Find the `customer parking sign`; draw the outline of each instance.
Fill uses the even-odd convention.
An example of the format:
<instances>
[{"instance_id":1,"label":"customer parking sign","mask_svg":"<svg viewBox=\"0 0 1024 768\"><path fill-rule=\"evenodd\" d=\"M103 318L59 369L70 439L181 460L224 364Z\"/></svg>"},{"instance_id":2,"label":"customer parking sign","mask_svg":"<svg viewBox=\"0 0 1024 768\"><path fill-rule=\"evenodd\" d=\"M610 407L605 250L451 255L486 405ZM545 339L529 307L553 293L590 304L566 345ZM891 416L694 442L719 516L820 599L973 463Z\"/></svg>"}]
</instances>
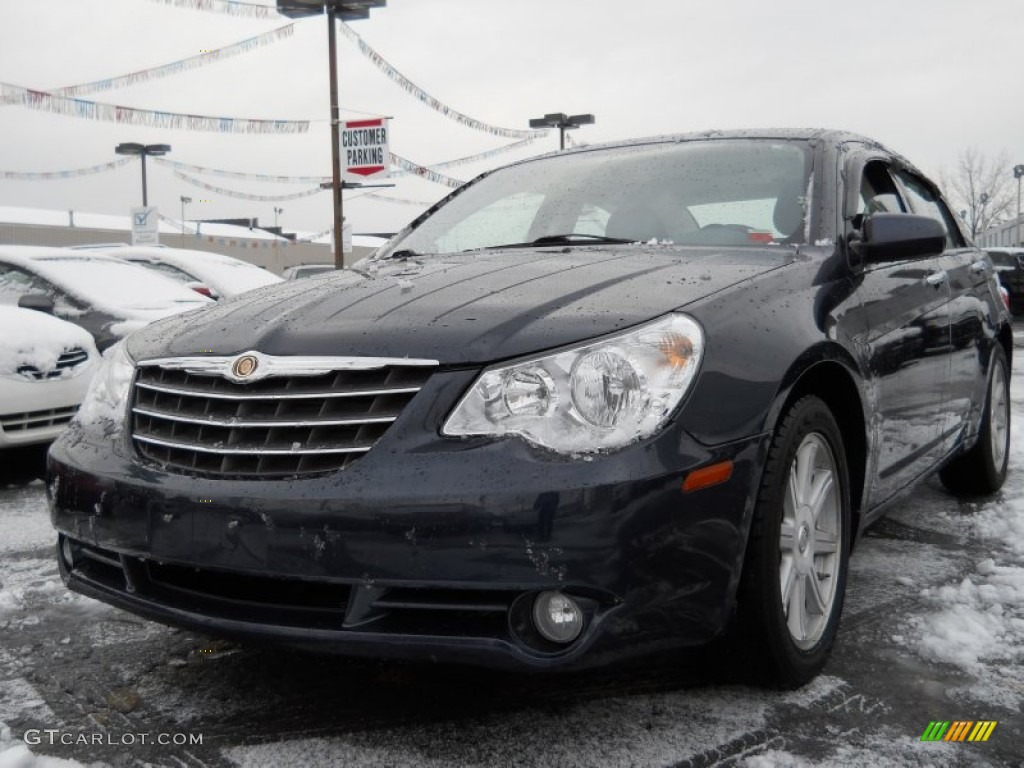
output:
<instances>
[{"instance_id":1,"label":"customer parking sign","mask_svg":"<svg viewBox=\"0 0 1024 768\"><path fill-rule=\"evenodd\" d=\"M386 118L342 122L340 134L343 179L350 181L358 181L387 175L390 166L389 131Z\"/></svg>"}]
</instances>

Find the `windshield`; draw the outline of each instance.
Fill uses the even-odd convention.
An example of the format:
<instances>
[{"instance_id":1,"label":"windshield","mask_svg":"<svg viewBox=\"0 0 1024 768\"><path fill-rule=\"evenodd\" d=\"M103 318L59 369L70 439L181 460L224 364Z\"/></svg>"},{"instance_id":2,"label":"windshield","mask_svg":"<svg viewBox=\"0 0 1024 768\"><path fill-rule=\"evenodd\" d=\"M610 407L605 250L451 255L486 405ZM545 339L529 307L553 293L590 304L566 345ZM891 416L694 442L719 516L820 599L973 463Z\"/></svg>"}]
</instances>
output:
<instances>
[{"instance_id":1,"label":"windshield","mask_svg":"<svg viewBox=\"0 0 1024 768\"><path fill-rule=\"evenodd\" d=\"M615 241L727 246L805 242L810 159L805 143L771 140L722 140L621 147L556 156L500 169L460 192L381 256L404 251L426 254L528 244L594 244L607 237Z\"/></svg>"}]
</instances>

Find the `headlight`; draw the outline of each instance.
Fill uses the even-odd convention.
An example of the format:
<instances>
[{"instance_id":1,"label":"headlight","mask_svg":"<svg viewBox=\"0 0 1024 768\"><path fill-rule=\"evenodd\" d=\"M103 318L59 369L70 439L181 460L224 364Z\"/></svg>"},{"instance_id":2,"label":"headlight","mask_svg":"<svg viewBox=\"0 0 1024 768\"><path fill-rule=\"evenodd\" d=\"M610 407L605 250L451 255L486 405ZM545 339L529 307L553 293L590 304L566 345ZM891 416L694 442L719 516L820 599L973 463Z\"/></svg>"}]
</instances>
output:
<instances>
[{"instance_id":1,"label":"headlight","mask_svg":"<svg viewBox=\"0 0 1024 768\"><path fill-rule=\"evenodd\" d=\"M75 418L80 423L84 425L101 424L106 427L119 427L123 422L125 417L130 387L134 372L134 363L128 356L122 341L106 349L101 363L92 380Z\"/></svg>"},{"instance_id":2,"label":"headlight","mask_svg":"<svg viewBox=\"0 0 1024 768\"><path fill-rule=\"evenodd\" d=\"M703 331L693 319L681 314L673 314L632 331L535 359L485 370L458 404L445 423L442 434L453 436L486 435L518 435L535 444L563 453L583 453L616 449L652 435L667 422L694 380L703 351Z\"/></svg>"}]
</instances>

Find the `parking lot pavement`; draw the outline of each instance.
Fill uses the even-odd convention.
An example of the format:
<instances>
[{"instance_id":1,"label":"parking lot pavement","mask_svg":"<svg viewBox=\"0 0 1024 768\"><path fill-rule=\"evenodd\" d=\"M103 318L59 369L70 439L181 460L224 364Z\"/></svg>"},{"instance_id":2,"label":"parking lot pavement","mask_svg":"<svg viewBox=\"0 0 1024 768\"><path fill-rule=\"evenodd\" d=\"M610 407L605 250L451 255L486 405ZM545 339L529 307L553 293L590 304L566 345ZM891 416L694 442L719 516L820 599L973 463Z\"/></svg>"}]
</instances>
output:
<instances>
[{"instance_id":1,"label":"parking lot pavement","mask_svg":"<svg viewBox=\"0 0 1024 768\"><path fill-rule=\"evenodd\" d=\"M121 766L337 765L352 766L751 766L1020 766L1024 749L1024 436L1014 436L1009 482L998 497L981 503L955 501L931 481L900 504L859 543L852 558L847 601L836 649L824 675L801 691L782 693L746 688L725 651L678 654L628 667L544 678L451 667L368 662L241 646L150 623L64 590L56 570L42 484L0 489L0 724L0 765L43 755ZM923 742L920 738L931 721L997 721L987 743ZM1024 372L1012 380L1015 424L1024 419ZM1018 327L1017 347L1024 348L1024 328Z\"/></svg>"}]
</instances>

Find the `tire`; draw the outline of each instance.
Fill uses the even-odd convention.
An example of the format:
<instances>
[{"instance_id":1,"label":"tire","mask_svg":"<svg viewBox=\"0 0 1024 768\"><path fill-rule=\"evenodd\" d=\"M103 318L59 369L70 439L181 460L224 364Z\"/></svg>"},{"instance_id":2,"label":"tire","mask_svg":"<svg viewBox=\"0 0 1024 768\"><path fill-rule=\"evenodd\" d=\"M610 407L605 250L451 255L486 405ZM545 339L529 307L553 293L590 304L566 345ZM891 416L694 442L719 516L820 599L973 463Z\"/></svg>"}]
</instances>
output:
<instances>
[{"instance_id":1,"label":"tire","mask_svg":"<svg viewBox=\"0 0 1024 768\"><path fill-rule=\"evenodd\" d=\"M827 405L817 397L805 396L792 405L783 417L771 443L756 502L737 599L735 640L743 647L758 681L771 687L787 689L802 686L814 678L824 667L835 639L843 604L850 547L850 498L846 456L838 425Z\"/></svg>"},{"instance_id":2,"label":"tire","mask_svg":"<svg viewBox=\"0 0 1024 768\"><path fill-rule=\"evenodd\" d=\"M998 491L1005 481L1008 465L1010 430L1009 372L1004 350L997 343L992 350L986 398L978 440L971 449L949 462L940 472L940 478L944 486L954 495L963 496L987 495Z\"/></svg>"}]
</instances>

